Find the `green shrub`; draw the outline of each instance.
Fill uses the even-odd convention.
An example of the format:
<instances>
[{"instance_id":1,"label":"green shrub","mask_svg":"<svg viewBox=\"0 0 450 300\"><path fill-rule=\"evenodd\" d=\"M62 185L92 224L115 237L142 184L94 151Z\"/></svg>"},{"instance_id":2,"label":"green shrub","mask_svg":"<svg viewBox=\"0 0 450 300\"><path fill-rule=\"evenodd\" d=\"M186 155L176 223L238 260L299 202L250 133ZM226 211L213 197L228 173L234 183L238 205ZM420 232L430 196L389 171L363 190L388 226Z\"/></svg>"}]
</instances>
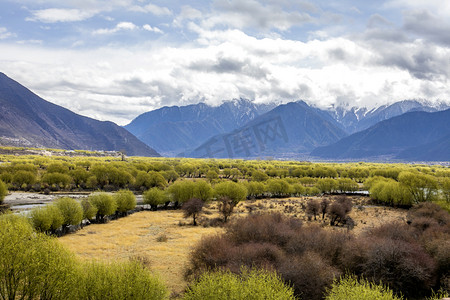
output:
<instances>
[{"instance_id":1,"label":"green shrub","mask_svg":"<svg viewBox=\"0 0 450 300\"><path fill-rule=\"evenodd\" d=\"M0 204L2 204L4 200L4 199L8 193L7 187L5 183L4 182L0 180Z\"/></svg>"},{"instance_id":2,"label":"green shrub","mask_svg":"<svg viewBox=\"0 0 450 300\"><path fill-rule=\"evenodd\" d=\"M244 269L240 275L237 275L229 272L219 271L202 274L199 280L191 285L185 294L183 299L188 300L197 300L210 299L223 300L246 299L295 299L293 289L285 284L277 274L267 271L254 269L249 271Z\"/></svg>"},{"instance_id":3,"label":"green shrub","mask_svg":"<svg viewBox=\"0 0 450 300\"><path fill-rule=\"evenodd\" d=\"M79 282L79 299L87 299L96 300L109 299L111 300L134 299L138 300L143 299L149 299L154 300L167 298L167 289L158 277L152 275L149 271L136 261L112 263L95 262L86 264L83 268L83 274L81 282Z\"/></svg>"},{"instance_id":4,"label":"green shrub","mask_svg":"<svg viewBox=\"0 0 450 300\"><path fill-rule=\"evenodd\" d=\"M12 183L19 187L20 187L24 185L28 185L32 184L36 182L36 177L34 173L30 171L27 171L21 170L19 171L18 171L14 174L12 179Z\"/></svg>"},{"instance_id":5,"label":"green shrub","mask_svg":"<svg viewBox=\"0 0 450 300\"><path fill-rule=\"evenodd\" d=\"M54 239L38 233L35 233L29 223L25 218L14 215L4 215L0 217L0 249L1 249L0 262L0 299L77 299L75 292L76 288L75 282L76 266L73 255L67 251Z\"/></svg>"},{"instance_id":6,"label":"green shrub","mask_svg":"<svg viewBox=\"0 0 450 300\"><path fill-rule=\"evenodd\" d=\"M387 287L386 287L381 284L376 284L363 279L359 280L354 276L346 276L339 279L340 280L336 279L329 290L327 291L326 300L399 300L404 299L400 296L394 295L392 291Z\"/></svg>"},{"instance_id":7,"label":"green shrub","mask_svg":"<svg viewBox=\"0 0 450 300\"><path fill-rule=\"evenodd\" d=\"M72 225L76 225L80 224L83 218L83 210L80 203L75 200L75 199L68 197L63 197L56 200L55 205L58 207L62 214L63 218L63 225L66 226Z\"/></svg>"},{"instance_id":8,"label":"green shrub","mask_svg":"<svg viewBox=\"0 0 450 300\"><path fill-rule=\"evenodd\" d=\"M62 212L57 206L53 205L47 205L42 207L37 207L31 210L30 214L31 222L33 226L37 231L47 233L53 233L62 226L64 222L64 218Z\"/></svg>"},{"instance_id":9,"label":"green shrub","mask_svg":"<svg viewBox=\"0 0 450 300\"><path fill-rule=\"evenodd\" d=\"M247 191L246 187L242 184L229 181L219 183L214 186L214 191L217 198L226 197L227 197L233 201L234 205L236 205L241 201L245 199L247 195Z\"/></svg>"},{"instance_id":10,"label":"green shrub","mask_svg":"<svg viewBox=\"0 0 450 300\"><path fill-rule=\"evenodd\" d=\"M194 197L197 198L198 198L205 202L211 199L211 198L213 194L213 190L210 184L203 180L200 180L195 182L194 193Z\"/></svg>"},{"instance_id":11,"label":"green shrub","mask_svg":"<svg viewBox=\"0 0 450 300\"><path fill-rule=\"evenodd\" d=\"M117 209L117 204L114 198L109 194L102 192L97 193L91 194L88 198L92 205L96 207L97 211L96 218L97 221L105 221L105 217L111 215L115 213Z\"/></svg>"},{"instance_id":12,"label":"green shrub","mask_svg":"<svg viewBox=\"0 0 450 300\"><path fill-rule=\"evenodd\" d=\"M123 214L135 208L137 203L135 195L131 191L127 190L121 190L117 192L116 192L113 197L115 200L117 204L117 210L118 212Z\"/></svg>"},{"instance_id":13,"label":"green shrub","mask_svg":"<svg viewBox=\"0 0 450 300\"><path fill-rule=\"evenodd\" d=\"M48 173L43 176L41 182L50 185L58 185L63 188L67 186L73 181L71 176L65 174L54 172L56 173Z\"/></svg>"},{"instance_id":14,"label":"green shrub","mask_svg":"<svg viewBox=\"0 0 450 300\"><path fill-rule=\"evenodd\" d=\"M83 219L88 220L90 220L94 218L97 212L97 208L93 205L91 203L88 199L84 199L81 201L81 205L83 210Z\"/></svg>"},{"instance_id":15,"label":"green shrub","mask_svg":"<svg viewBox=\"0 0 450 300\"><path fill-rule=\"evenodd\" d=\"M144 200L144 204L149 204L152 210L156 210L158 205L163 204L168 200L167 194L162 190L158 188L152 188L144 192L143 196Z\"/></svg>"}]
</instances>

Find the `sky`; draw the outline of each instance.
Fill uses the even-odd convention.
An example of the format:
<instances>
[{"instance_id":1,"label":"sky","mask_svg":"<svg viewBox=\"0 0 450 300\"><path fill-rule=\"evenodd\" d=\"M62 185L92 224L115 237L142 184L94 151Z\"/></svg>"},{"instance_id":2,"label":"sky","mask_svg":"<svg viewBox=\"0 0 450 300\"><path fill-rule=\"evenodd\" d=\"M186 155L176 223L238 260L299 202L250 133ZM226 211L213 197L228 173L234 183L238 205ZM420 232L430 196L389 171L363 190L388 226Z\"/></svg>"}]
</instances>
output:
<instances>
[{"instance_id":1,"label":"sky","mask_svg":"<svg viewBox=\"0 0 450 300\"><path fill-rule=\"evenodd\" d=\"M375 106L407 99L425 99L433 102L450 100L450 1L434 0L342 0L338 1L322 0L313 1L301 0L199 0L187 1L165 0L0 0L0 71L27 87L45 99L83 115L124 125L140 114L163 106L184 105L201 102L216 105L227 99L244 98L260 103L274 102L279 103L302 100L322 108L334 106Z\"/></svg>"}]
</instances>

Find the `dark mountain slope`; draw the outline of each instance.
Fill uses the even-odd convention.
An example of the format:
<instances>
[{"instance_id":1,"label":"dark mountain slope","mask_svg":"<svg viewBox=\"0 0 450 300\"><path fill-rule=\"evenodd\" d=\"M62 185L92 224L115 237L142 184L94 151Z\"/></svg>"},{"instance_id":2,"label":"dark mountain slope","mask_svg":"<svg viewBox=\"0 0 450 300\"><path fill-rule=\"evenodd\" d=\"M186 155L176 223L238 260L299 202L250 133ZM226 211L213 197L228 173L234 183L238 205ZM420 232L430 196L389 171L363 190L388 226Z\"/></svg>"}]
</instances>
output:
<instances>
[{"instance_id":1,"label":"dark mountain slope","mask_svg":"<svg viewBox=\"0 0 450 300\"><path fill-rule=\"evenodd\" d=\"M320 145L326 145L341 138L346 135L344 131L325 118L314 108L310 107L302 101L281 105L266 113L256 118L245 125L227 134L214 136L192 152L180 154L189 157L258 157L256 156L294 157L307 152Z\"/></svg>"},{"instance_id":2,"label":"dark mountain slope","mask_svg":"<svg viewBox=\"0 0 450 300\"><path fill-rule=\"evenodd\" d=\"M215 107L200 103L196 105L165 107L145 113L139 116L130 123L125 128L137 136L140 140L153 147L160 152L167 155L174 155L187 149L193 149L209 138L215 135L228 132L243 125L263 113L274 107L270 105L258 105L244 99L237 99L230 101L225 101L222 105Z\"/></svg>"},{"instance_id":3,"label":"dark mountain slope","mask_svg":"<svg viewBox=\"0 0 450 300\"><path fill-rule=\"evenodd\" d=\"M0 144L68 149L117 151L125 150L128 155L153 156L160 156L157 152L140 141L126 130L111 122L103 122L79 115L59 106L44 100L4 74L0 72Z\"/></svg>"},{"instance_id":4,"label":"dark mountain slope","mask_svg":"<svg viewBox=\"0 0 450 300\"><path fill-rule=\"evenodd\" d=\"M432 113L422 112L411 112L380 122L366 130L351 135L331 145L315 149L311 154L313 156L336 159L347 158L354 159L387 155L390 156L395 156L408 149L425 145L441 139L450 134L450 110Z\"/></svg>"}]
</instances>

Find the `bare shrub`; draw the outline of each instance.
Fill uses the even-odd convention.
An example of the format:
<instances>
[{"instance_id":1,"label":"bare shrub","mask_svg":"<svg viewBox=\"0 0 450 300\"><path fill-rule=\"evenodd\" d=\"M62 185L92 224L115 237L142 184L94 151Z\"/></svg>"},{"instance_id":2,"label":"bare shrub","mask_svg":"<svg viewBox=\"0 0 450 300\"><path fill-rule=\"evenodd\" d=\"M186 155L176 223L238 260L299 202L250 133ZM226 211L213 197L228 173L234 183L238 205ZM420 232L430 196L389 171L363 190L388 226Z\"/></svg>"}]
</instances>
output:
<instances>
[{"instance_id":1,"label":"bare shrub","mask_svg":"<svg viewBox=\"0 0 450 300\"><path fill-rule=\"evenodd\" d=\"M197 227L197 218L202 212L202 210L204 206L204 201L198 198L193 198L184 203L182 207L182 208L184 212L184 217L187 218L192 216L193 220L193 225Z\"/></svg>"},{"instance_id":2,"label":"bare shrub","mask_svg":"<svg viewBox=\"0 0 450 300\"><path fill-rule=\"evenodd\" d=\"M311 200L307 202L306 208L306 212L309 216L310 215L314 216L314 220L316 220L316 217L319 213L321 206L319 201L317 200Z\"/></svg>"},{"instance_id":3,"label":"bare shrub","mask_svg":"<svg viewBox=\"0 0 450 300\"><path fill-rule=\"evenodd\" d=\"M309 299L314 300L322 299L325 291L332 283L335 277L340 276L340 271L329 264L330 263L316 253L308 251L297 257L287 257L279 266L278 270L284 280L292 284L296 295L301 297L301 299Z\"/></svg>"},{"instance_id":4,"label":"bare shrub","mask_svg":"<svg viewBox=\"0 0 450 300\"><path fill-rule=\"evenodd\" d=\"M324 219L327 211L330 204L330 202L327 198L323 198L321 202L320 203L320 211L319 211L322 215L322 220Z\"/></svg>"},{"instance_id":5,"label":"bare shrub","mask_svg":"<svg viewBox=\"0 0 450 300\"><path fill-rule=\"evenodd\" d=\"M272 213L268 214L252 214L246 218L238 219L227 227L227 235L237 244L241 244L251 242L257 242L261 243L266 242L275 244L282 247L294 236L295 236L302 225L301 221L299 220L287 217L279 213Z\"/></svg>"},{"instance_id":6,"label":"bare shrub","mask_svg":"<svg viewBox=\"0 0 450 300\"><path fill-rule=\"evenodd\" d=\"M367 278L371 278L375 282L381 281L397 292L401 292L407 296L417 296L426 292L435 285L436 281L435 273L436 265L432 258L426 253L422 247L417 244L399 240L375 238L366 240L369 244L366 256L366 260L363 264L363 270L362 275Z\"/></svg>"},{"instance_id":7,"label":"bare shrub","mask_svg":"<svg viewBox=\"0 0 450 300\"><path fill-rule=\"evenodd\" d=\"M232 214L234 210L235 204L231 198L225 196L218 199L219 202L218 207L219 213L223 216L224 220L225 224L226 223L228 219Z\"/></svg>"}]
</instances>

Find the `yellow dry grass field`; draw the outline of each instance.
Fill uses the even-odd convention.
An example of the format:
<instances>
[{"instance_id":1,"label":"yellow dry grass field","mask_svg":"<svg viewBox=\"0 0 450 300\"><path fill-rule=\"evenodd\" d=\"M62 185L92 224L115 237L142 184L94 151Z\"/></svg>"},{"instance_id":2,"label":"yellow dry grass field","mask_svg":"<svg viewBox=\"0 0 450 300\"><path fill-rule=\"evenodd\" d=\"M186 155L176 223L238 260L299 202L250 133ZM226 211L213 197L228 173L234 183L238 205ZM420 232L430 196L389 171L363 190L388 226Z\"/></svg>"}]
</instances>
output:
<instances>
[{"instance_id":1,"label":"yellow dry grass field","mask_svg":"<svg viewBox=\"0 0 450 300\"><path fill-rule=\"evenodd\" d=\"M197 242L204 236L223 232L223 228L215 227L191 226L192 218L184 219L181 211L151 211L140 212L105 224L97 224L91 225L75 233L61 237L60 241L79 256L85 259L94 259L111 261L135 257L149 262L151 269L159 273L171 291L177 294L183 291L186 286L183 275L191 251ZM302 198L264 199L242 202L236 207L235 212L231 219L242 217L250 213L266 212L275 211L304 220L305 224L310 223L317 223L327 227L327 220L308 221L305 211L306 202L315 199L320 199L320 197L300 197ZM356 197L352 197L354 206L350 215L356 223L352 232L359 235L365 230L393 221L404 221L406 217L406 210L371 205L367 197ZM205 224L210 220L219 217L216 204L210 204L205 210L205 215L199 219L200 225Z\"/></svg>"},{"instance_id":2,"label":"yellow dry grass field","mask_svg":"<svg viewBox=\"0 0 450 300\"><path fill-rule=\"evenodd\" d=\"M153 212L145 211L133 214L127 217L112 221L107 224L93 224L75 233L67 235L59 239L63 244L83 259L92 259L112 261L135 257L149 261L150 268L158 273L172 291L179 293L185 288L186 283L183 278L183 272L191 249L203 236L220 232L222 228L206 228L199 226L179 226L179 222L184 219L181 211L161 211Z\"/></svg>"}]
</instances>

